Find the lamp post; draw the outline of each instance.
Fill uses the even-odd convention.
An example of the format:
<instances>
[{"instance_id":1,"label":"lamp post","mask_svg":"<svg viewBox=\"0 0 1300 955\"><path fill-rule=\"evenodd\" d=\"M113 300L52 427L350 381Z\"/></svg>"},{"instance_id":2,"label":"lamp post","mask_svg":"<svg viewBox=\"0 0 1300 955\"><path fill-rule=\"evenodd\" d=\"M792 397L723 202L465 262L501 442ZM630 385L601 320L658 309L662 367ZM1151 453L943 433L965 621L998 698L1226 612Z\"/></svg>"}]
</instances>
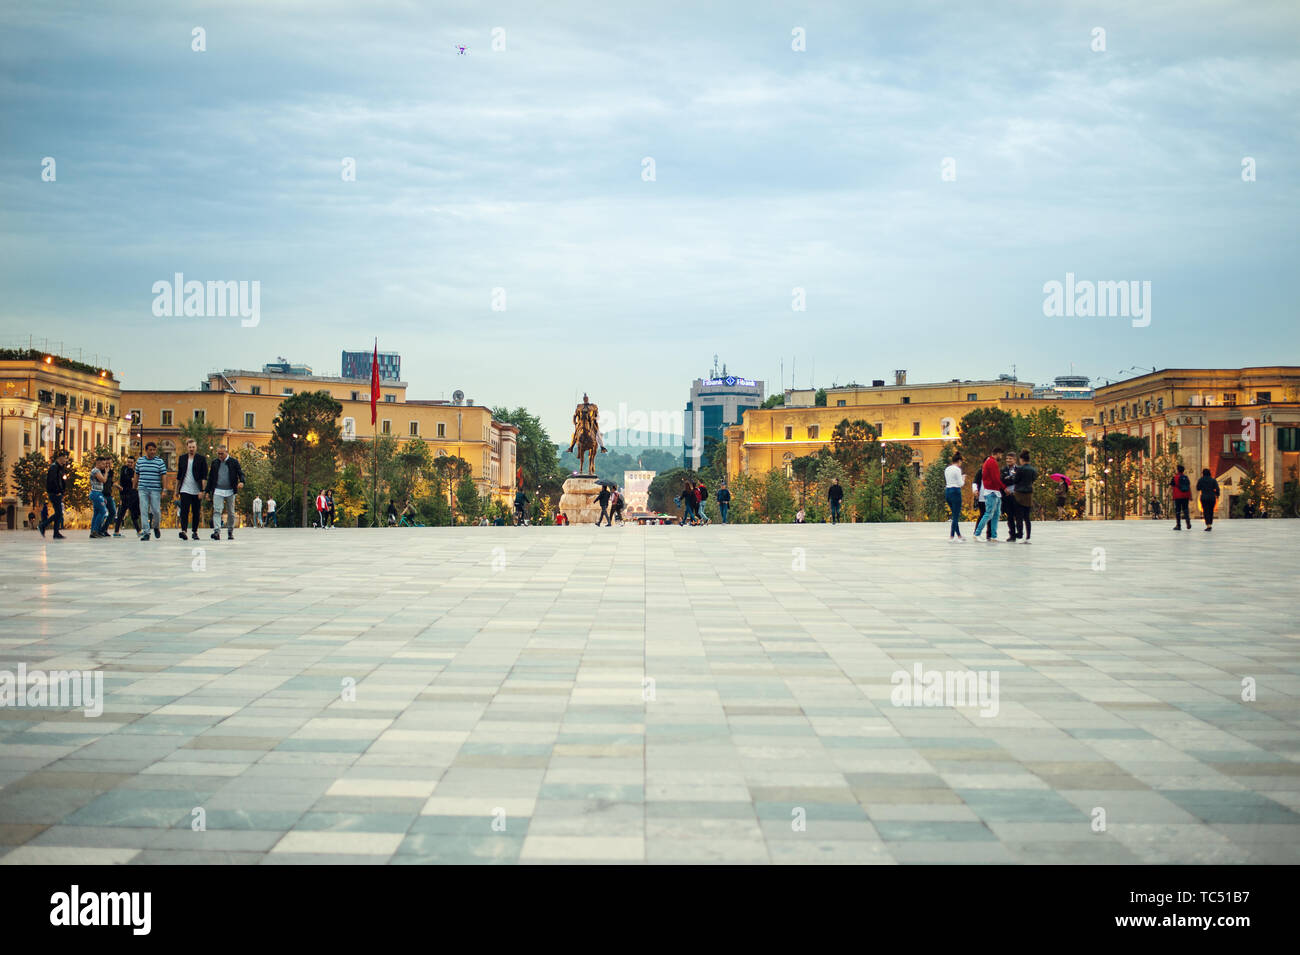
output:
<instances>
[{"instance_id":1,"label":"lamp post","mask_svg":"<svg viewBox=\"0 0 1300 955\"><path fill-rule=\"evenodd\" d=\"M883 485L884 473L886 461L886 458L882 453L881 462L880 495L880 505L878 517L878 522L883 522Z\"/></svg>"},{"instance_id":2,"label":"lamp post","mask_svg":"<svg viewBox=\"0 0 1300 955\"><path fill-rule=\"evenodd\" d=\"M291 495L296 495L296 452L297 442L300 436L296 433L291 434Z\"/></svg>"},{"instance_id":3,"label":"lamp post","mask_svg":"<svg viewBox=\"0 0 1300 955\"><path fill-rule=\"evenodd\" d=\"M306 500L308 492L310 459L310 448L314 447L318 441L317 433L313 430L309 430L304 437L305 444L304 453L304 483L300 511L303 516L305 522L306 506Z\"/></svg>"}]
</instances>

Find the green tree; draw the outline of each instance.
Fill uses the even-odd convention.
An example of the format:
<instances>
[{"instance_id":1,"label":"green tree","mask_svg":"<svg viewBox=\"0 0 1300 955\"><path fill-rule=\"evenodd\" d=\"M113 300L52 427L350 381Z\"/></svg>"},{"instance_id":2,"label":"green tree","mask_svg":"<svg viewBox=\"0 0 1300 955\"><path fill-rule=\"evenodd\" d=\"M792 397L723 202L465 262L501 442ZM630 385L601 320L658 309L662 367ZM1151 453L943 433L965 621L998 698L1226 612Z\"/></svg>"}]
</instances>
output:
<instances>
[{"instance_id":1,"label":"green tree","mask_svg":"<svg viewBox=\"0 0 1300 955\"><path fill-rule=\"evenodd\" d=\"M1124 519L1129 511L1137 509L1138 481L1141 458L1148 448L1148 439L1119 432L1110 432L1101 439L1093 442L1095 468L1092 475L1103 503L1103 513L1110 518Z\"/></svg>"},{"instance_id":2,"label":"green tree","mask_svg":"<svg viewBox=\"0 0 1300 955\"><path fill-rule=\"evenodd\" d=\"M234 456L239 462L244 475L244 489L237 493L236 501L240 514L252 514L252 500L259 496L264 502L270 498L273 481L272 468L268 457L265 452L254 448L241 448L234 452Z\"/></svg>"},{"instance_id":3,"label":"green tree","mask_svg":"<svg viewBox=\"0 0 1300 955\"><path fill-rule=\"evenodd\" d=\"M1031 463L1040 475L1033 487L1033 506L1035 519L1054 517L1058 485L1048 477L1053 473L1063 473L1073 481L1079 474L1085 451L1085 438L1071 431L1071 426L1059 408L1053 405L1024 414L1017 412L1014 418L1015 439L1008 450L1029 450Z\"/></svg>"},{"instance_id":4,"label":"green tree","mask_svg":"<svg viewBox=\"0 0 1300 955\"><path fill-rule=\"evenodd\" d=\"M874 427L865 421L859 420L849 421L846 417L832 430L830 454L840 465L852 485L857 485L861 480L871 460L875 457L878 444L879 436Z\"/></svg>"},{"instance_id":5,"label":"green tree","mask_svg":"<svg viewBox=\"0 0 1300 955\"><path fill-rule=\"evenodd\" d=\"M332 485L335 481L337 460L342 442L338 420L342 410L342 405L325 391L299 393L285 398L279 406L279 412L272 423L272 437L266 449L275 478L290 486L292 498L296 498L297 519L300 526L305 526L304 516L309 513L308 501L321 489Z\"/></svg>"},{"instance_id":6,"label":"green tree","mask_svg":"<svg viewBox=\"0 0 1300 955\"><path fill-rule=\"evenodd\" d=\"M1236 499L1232 504L1231 517L1245 517L1248 511L1253 517L1268 517L1273 510L1275 502L1272 489L1261 473L1253 459L1246 459L1243 468L1245 475L1240 483Z\"/></svg>"},{"instance_id":7,"label":"green tree","mask_svg":"<svg viewBox=\"0 0 1300 955\"><path fill-rule=\"evenodd\" d=\"M698 475L691 469L679 467L664 472L658 473L652 481L648 493L648 506L651 511L658 513L673 512L680 506L673 504L673 499L679 495L686 481L697 479Z\"/></svg>"},{"instance_id":8,"label":"green tree","mask_svg":"<svg viewBox=\"0 0 1300 955\"><path fill-rule=\"evenodd\" d=\"M1015 418L1009 413L999 408L977 408L963 416L959 425L959 450L970 466L975 467L981 466L994 449L1012 450L1017 442Z\"/></svg>"},{"instance_id":9,"label":"green tree","mask_svg":"<svg viewBox=\"0 0 1300 955\"><path fill-rule=\"evenodd\" d=\"M483 504L472 477L469 473L463 473L456 486L456 503L462 518L467 524L477 521L482 512Z\"/></svg>"},{"instance_id":10,"label":"green tree","mask_svg":"<svg viewBox=\"0 0 1300 955\"><path fill-rule=\"evenodd\" d=\"M561 470L558 460L558 448L542 425L539 418L531 414L523 406L510 411L504 407L492 408L492 417L501 422L511 424L519 428L516 445L517 466L522 473L522 485L530 496L534 496L539 485L542 494L558 496L567 473ZM597 453L597 458L604 456Z\"/></svg>"},{"instance_id":11,"label":"green tree","mask_svg":"<svg viewBox=\"0 0 1300 955\"><path fill-rule=\"evenodd\" d=\"M825 388L820 388L815 392L814 406L819 407L827 407L827 392Z\"/></svg>"},{"instance_id":12,"label":"green tree","mask_svg":"<svg viewBox=\"0 0 1300 955\"><path fill-rule=\"evenodd\" d=\"M761 409L770 409L775 407L784 406L785 400L784 393L780 393L769 396L761 405Z\"/></svg>"},{"instance_id":13,"label":"green tree","mask_svg":"<svg viewBox=\"0 0 1300 955\"><path fill-rule=\"evenodd\" d=\"M1288 518L1300 517L1300 468L1293 466L1289 470L1283 484L1283 491L1278 497L1276 510L1277 516Z\"/></svg>"},{"instance_id":14,"label":"green tree","mask_svg":"<svg viewBox=\"0 0 1300 955\"><path fill-rule=\"evenodd\" d=\"M32 451L15 461L11 469L11 476L17 492L23 504L33 510L38 509L46 500L45 482L50 463L40 451Z\"/></svg>"},{"instance_id":15,"label":"green tree","mask_svg":"<svg viewBox=\"0 0 1300 955\"><path fill-rule=\"evenodd\" d=\"M807 508L809 487L815 483L821 460L815 455L805 455L807 456L796 457L791 463L792 476L798 491L798 504Z\"/></svg>"}]
</instances>

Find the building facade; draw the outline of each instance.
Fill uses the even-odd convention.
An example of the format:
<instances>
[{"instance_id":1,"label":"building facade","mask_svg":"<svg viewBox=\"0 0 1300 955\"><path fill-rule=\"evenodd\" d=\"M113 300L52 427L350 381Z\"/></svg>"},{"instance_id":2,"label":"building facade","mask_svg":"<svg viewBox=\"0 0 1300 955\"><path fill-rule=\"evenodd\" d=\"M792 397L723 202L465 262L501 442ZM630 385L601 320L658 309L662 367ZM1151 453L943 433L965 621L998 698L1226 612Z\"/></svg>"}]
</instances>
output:
<instances>
[{"instance_id":1,"label":"building facade","mask_svg":"<svg viewBox=\"0 0 1300 955\"><path fill-rule=\"evenodd\" d=\"M871 386L850 385L826 389L827 401L825 407L802 403L805 395L794 395L797 405L747 411L742 425L727 429L727 474L733 478L741 473L762 474L774 468L790 473L794 459L830 447L833 430L842 420L863 420L875 427L883 441L905 443L913 449L913 470L918 477L926 466L937 458L944 444L957 441L960 419L974 409L991 407L1021 414L1052 406L1060 408L1071 431L1081 436L1094 411L1092 400L1063 397L1034 398L1034 384L1005 377L993 380L954 380L939 383L907 384L905 371L898 371L892 386L877 378Z\"/></svg>"},{"instance_id":2,"label":"building facade","mask_svg":"<svg viewBox=\"0 0 1300 955\"><path fill-rule=\"evenodd\" d=\"M375 352L371 351L342 351L340 376L346 378L370 380L373 359ZM399 353L380 351L378 355L379 375L381 381L399 381L401 377L401 361Z\"/></svg>"},{"instance_id":3,"label":"building facade","mask_svg":"<svg viewBox=\"0 0 1300 955\"><path fill-rule=\"evenodd\" d=\"M1221 484L1221 503L1216 516L1229 518L1235 491L1250 471L1259 472L1275 493L1281 493L1287 482L1296 480L1300 462L1300 366L1262 366L1236 369L1164 369L1096 389L1094 422L1084 430L1089 447L1116 431L1147 440L1146 457L1176 450L1194 484L1205 467ZM1095 461L1088 472L1088 515L1098 517L1106 516L1098 482L1105 462ZM1158 492L1138 474L1138 501L1144 501Z\"/></svg>"},{"instance_id":4,"label":"building facade","mask_svg":"<svg viewBox=\"0 0 1300 955\"><path fill-rule=\"evenodd\" d=\"M128 423L123 417L120 384L110 370L96 368L58 356L32 352L4 352L0 354L0 460L0 529L20 528L27 514L12 480L12 466L27 453L40 452L50 461L58 448L66 447L79 466L101 446L118 453L126 447Z\"/></svg>"},{"instance_id":5,"label":"building facade","mask_svg":"<svg viewBox=\"0 0 1300 955\"><path fill-rule=\"evenodd\" d=\"M698 469L706 463L703 458L707 438L721 442L725 440L725 432L728 427L739 424L748 411L759 408L764 403L764 382L727 374L724 366L721 373L706 379L695 379L685 408L683 461L686 468Z\"/></svg>"},{"instance_id":6,"label":"building facade","mask_svg":"<svg viewBox=\"0 0 1300 955\"><path fill-rule=\"evenodd\" d=\"M426 442L435 457L459 456L469 463L478 490L505 501L514 494L518 427L493 420L490 409L479 404L407 399L405 382L389 381L381 389L377 422L373 430L370 421L370 380L233 370L210 374L197 391L129 390L122 392L121 404L128 414L139 416L132 438L137 447L142 441L155 441L171 469L180 452L179 425L192 420L202 420L215 428L219 437L232 450L264 447L271 440L273 423L284 398L297 393L325 391L341 404L340 427L345 440L367 440L375 432L398 440L419 439Z\"/></svg>"}]
</instances>

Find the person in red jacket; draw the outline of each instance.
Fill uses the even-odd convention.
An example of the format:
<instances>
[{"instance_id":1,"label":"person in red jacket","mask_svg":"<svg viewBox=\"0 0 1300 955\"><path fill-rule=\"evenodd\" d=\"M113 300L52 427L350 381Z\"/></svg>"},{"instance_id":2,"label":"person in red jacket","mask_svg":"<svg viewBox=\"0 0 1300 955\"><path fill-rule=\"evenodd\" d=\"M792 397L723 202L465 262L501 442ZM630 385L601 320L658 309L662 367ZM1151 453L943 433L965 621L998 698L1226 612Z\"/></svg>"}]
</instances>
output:
<instances>
[{"instance_id":1,"label":"person in red jacket","mask_svg":"<svg viewBox=\"0 0 1300 955\"><path fill-rule=\"evenodd\" d=\"M998 458L1003 452L1003 448L995 448L984 462L981 473L985 499L985 510L975 528L974 537L978 542L982 530L987 524L989 531L988 542L998 542L997 531L998 521L1001 511L1001 495L1006 489L1002 480Z\"/></svg>"},{"instance_id":2,"label":"person in red jacket","mask_svg":"<svg viewBox=\"0 0 1300 955\"><path fill-rule=\"evenodd\" d=\"M1176 522L1174 530L1182 530L1182 521L1186 521L1187 529L1191 529L1191 524L1189 508L1192 492L1190 480L1185 474L1185 468L1181 463L1177 468L1177 472L1170 481L1172 498L1174 503Z\"/></svg>"}]
</instances>

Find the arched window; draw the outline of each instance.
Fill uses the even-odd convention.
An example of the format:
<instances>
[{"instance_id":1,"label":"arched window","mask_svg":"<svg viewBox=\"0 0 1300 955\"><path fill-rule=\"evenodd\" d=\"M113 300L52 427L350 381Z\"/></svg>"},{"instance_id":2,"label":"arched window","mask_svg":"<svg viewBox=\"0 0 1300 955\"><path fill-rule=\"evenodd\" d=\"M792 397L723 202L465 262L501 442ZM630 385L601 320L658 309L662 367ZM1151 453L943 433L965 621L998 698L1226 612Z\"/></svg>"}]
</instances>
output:
<instances>
[{"instance_id":1,"label":"arched window","mask_svg":"<svg viewBox=\"0 0 1300 955\"><path fill-rule=\"evenodd\" d=\"M792 465L794 454L790 452L786 452L783 456L782 460L784 473L787 478L791 478L793 476Z\"/></svg>"}]
</instances>

